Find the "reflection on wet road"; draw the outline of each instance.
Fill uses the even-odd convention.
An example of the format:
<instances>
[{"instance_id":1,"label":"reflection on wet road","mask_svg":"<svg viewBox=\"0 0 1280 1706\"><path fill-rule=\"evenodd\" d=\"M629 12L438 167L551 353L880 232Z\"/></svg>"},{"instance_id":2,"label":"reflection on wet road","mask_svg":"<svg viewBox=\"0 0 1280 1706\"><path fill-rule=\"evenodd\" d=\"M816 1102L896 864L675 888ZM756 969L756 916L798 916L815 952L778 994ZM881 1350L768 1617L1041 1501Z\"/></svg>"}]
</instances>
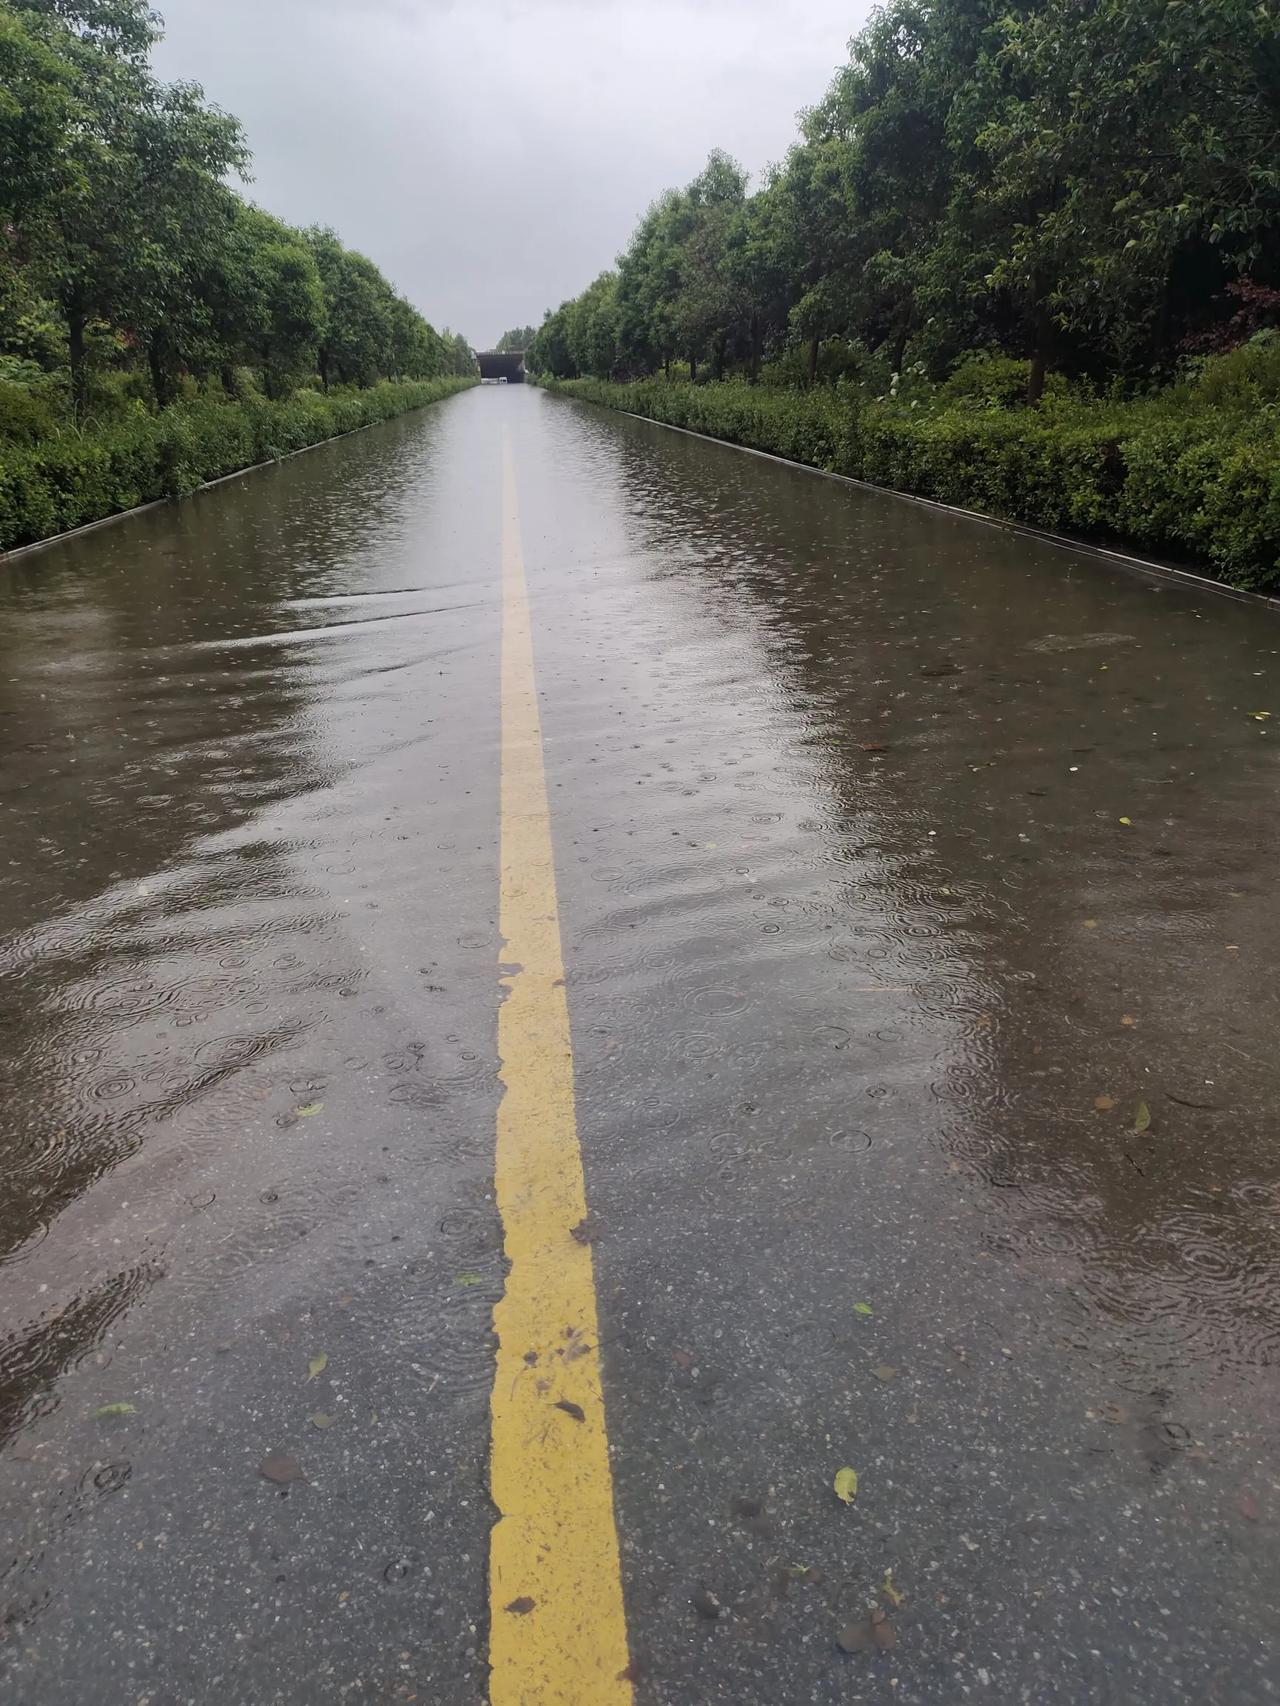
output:
<instances>
[{"instance_id":1,"label":"reflection on wet road","mask_svg":"<svg viewBox=\"0 0 1280 1706\"><path fill-rule=\"evenodd\" d=\"M1277 635L1271 615L524 389L487 389L0 568L1 1021L0 1378L0 1673L24 1703L403 1700L472 1706L486 1698L490 1618L528 1616L488 1603L490 1403L504 1265L494 1174L498 1041L502 431L513 444L537 670L633 1686L640 1706L762 1706L795 1701L1261 1702L1275 1698L1280 1467L1271 1425L1280 1334L1280 1155L1273 1140ZM843 1465L860 1476L850 1508L831 1489Z\"/></svg>"}]
</instances>

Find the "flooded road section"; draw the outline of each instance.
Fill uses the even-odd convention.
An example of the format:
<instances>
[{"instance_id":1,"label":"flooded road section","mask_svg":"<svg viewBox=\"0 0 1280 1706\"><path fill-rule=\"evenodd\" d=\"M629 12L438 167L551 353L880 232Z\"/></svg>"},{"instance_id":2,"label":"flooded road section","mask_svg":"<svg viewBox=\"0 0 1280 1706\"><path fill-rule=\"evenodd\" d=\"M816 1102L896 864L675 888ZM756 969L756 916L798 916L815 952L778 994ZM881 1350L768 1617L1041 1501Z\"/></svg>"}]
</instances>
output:
<instances>
[{"instance_id":1,"label":"flooded road section","mask_svg":"<svg viewBox=\"0 0 1280 1706\"><path fill-rule=\"evenodd\" d=\"M1270 613L1123 574L1092 559L520 388L486 389L0 568L0 1019L4 1027L0 1224L0 1677L22 1706L380 1700L475 1706L487 1698L490 1619L526 1614L488 1601L489 1431L503 1236L495 1201L504 431L518 492L544 747L633 1692L641 1706L779 1706L795 1702L1265 1702L1279 1695L1280 1454L1275 1426L1280 1319L1275 843L1280 630ZM851 1505L832 1490L842 1467L859 1477Z\"/></svg>"}]
</instances>

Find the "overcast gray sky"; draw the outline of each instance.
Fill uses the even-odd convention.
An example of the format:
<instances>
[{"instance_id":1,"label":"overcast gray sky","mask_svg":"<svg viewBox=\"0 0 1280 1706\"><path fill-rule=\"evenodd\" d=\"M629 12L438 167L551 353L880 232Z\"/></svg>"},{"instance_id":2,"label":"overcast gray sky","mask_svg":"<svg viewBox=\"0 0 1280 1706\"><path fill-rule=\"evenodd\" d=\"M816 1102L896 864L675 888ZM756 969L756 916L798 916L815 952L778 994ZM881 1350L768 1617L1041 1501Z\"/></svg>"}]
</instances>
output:
<instances>
[{"instance_id":1,"label":"overcast gray sky","mask_svg":"<svg viewBox=\"0 0 1280 1706\"><path fill-rule=\"evenodd\" d=\"M534 323L612 262L654 195L695 175L712 146L726 148L754 173L784 154L795 133L795 111L819 98L871 5L865 0L155 0L167 27L155 61L161 76L200 81L210 99L242 119L254 154L253 200L293 224L330 224L349 245L367 253L436 326L448 325L484 348L511 325Z\"/></svg>"}]
</instances>

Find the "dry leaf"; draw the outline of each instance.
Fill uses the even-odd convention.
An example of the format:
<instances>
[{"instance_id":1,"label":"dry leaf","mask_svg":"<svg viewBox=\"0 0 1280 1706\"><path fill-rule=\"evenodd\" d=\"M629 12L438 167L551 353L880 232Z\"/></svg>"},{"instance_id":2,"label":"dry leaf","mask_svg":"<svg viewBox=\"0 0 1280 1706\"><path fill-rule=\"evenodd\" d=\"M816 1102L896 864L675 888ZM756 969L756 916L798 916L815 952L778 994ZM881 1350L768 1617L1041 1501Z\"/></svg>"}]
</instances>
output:
<instances>
[{"instance_id":1,"label":"dry leaf","mask_svg":"<svg viewBox=\"0 0 1280 1706\"><path fill-rule=\"evenodd\" d=\"M263 1458L258 1467L261 1476L278 1485L286 1485L292 1482L305 1479L305 1475L298 1461L290 1455L282 1452L272 1451Z\"/></svg>"}]
</instances>

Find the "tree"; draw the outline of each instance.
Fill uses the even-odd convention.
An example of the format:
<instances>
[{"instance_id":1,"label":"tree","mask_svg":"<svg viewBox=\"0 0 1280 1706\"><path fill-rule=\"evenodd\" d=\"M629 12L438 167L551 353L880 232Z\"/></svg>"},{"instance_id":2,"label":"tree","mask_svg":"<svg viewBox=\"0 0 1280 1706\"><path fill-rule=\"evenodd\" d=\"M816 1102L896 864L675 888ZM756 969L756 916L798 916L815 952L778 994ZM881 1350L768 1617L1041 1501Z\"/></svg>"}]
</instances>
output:
<instances>
[{"instance_id":1,"label":"tree","mask_svg":"<svg viewBox=\"0 0 1280 1706\"><path fill-rule=\"evenodd\" d=\"M565 330L565 339L570 360L576 373L608 377L617 363L618 338L617 274L605 271L568 308Z\"/></svg>"},{"instance_id":2,"label":"tree","mask_svg":"<svg viewBox=\"0 0 1280 1706\"><path fill-rule=\"evenodd\" d=\"M495 347L498 352L526 352L533 343L537 331L531 326L513 328L503 333Z\"/></svg>"},{"instance_id":3,"label":"tree","mask_svg":"<svg viewBox=\"0 0 1280 1706\"><path fill-rule=\"evenodd\" d=\"M990 176L981 198L1002 239L989 277L1042 322L1031 389L1039 394L1050 327L1102 341L1119 359L1146 343L1178 260L1199 249L1217 261L1215 284L1276 260L1280 211L1280 41L1274 15L1250 0L1177 0L1158 6L1112 0L1053 0L1041 9L1005 22L1001 63L1014 87L977 137L990 160Z\"/></svg>"}]
</instances>

